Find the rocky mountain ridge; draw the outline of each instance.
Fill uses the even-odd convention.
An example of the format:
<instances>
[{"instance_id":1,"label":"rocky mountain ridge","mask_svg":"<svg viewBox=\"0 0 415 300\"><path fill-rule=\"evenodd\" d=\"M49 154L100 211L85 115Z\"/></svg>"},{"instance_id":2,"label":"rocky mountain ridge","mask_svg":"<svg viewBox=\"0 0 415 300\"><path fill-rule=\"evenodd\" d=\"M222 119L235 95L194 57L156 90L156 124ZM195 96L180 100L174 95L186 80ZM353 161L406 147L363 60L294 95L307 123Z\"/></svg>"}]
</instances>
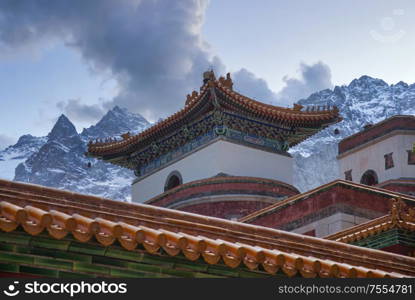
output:
<instances>
[{"instance_id":1,"label":"rocky mountain ridge","mask_svg":"<svg viewBox=\"0 0 415 300\"><path fill-rule=\"evenodd\" d=\"M130 200L130 185L134 177L133 172L95 159L85 157L87 143L91 140L117 136L126 132L137 133L148 127L151 124L140 115L131 113L124 109L116 106L105 115L97 124L85 129L79 134L70 120L64 115L60 116L49 134L45 137L22 136L16 144L0 152L0 157L4 157L4 169L0 169L0 177L47 186L124 201ZM12 168L15 167L15 172L11 178Z\"/></svg>"},{"instance_id":2,"label":"rocky mountain ridge","mask_svg":"<svg viewBox=\"0 0 415 300\"><path fill-rule=\"evenodd\" d=\"M334 105L338 107L343 120L316 134L290 150L295 160L294 169L294 183L303 192L339 178L339 168L336 158L338 151L338 142L348 136L362 130L365 125L374 124L394 115L415 115L415 84L408 85L402 81L396 84L388 84L382 80L367 76L363 76L352 81L349 85L337 86L333 90L328 89L317 92L297 102L302 105ZM339 134L335 133L337 127Z\"/></svg>"},{"instance_id":3,"label":"rocky mountain ridge","mask_svg":"<svg viewBox=\"0 0 415 300\"><path fill-rule=\"evenodd\" d=\"M0 178L11 179L38 184L125 201L130 199L130 185L134 177L133 172L98 160L85 157L84 153L89 140L101 139L117 136L126 132L135 134L152 125L140 115L119 107L114 107L96 124L78 133L69 119L62 114L47 137L21 136L17 143L0 152ZM388 117L399 114L415 115L415 84L409 85L402 81L392 86L382 80L363 75L349 84L317 92L297 102L305 106L337 105L344 120L316 134L290 150L294 158L294 183L302 192L339 178L339 171L336 158L338 142L345 137L361 130L367 124L374 124ZM337 127L338 134L334 133Z\"/></svg>"}]
</instances>

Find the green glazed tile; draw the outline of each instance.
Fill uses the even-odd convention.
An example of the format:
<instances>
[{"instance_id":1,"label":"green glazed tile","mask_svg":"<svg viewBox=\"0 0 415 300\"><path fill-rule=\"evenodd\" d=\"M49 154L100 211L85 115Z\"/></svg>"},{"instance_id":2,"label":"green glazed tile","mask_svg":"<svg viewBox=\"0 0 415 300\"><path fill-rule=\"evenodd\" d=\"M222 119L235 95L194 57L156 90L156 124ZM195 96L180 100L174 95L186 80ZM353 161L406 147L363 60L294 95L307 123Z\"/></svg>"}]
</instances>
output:
<instances>
[{"instance_id":1,"label":"green glazed tile","mask_svg":"<svg viewBox=\"0 0 415 300\"><path fill-rule=\"evenodd\" d=\"M37 237L32 239L31 244L32 246L50 249L67 250L70 243L69 241L44 238Z\"/></svg>"},{"instance_id":2,"label":"green glazed tile","mask_svg":"<svg viewBox=\"0 0 415 300\"><path fill-rule=\"evenodd\" d=\"M183 278L190 278L194 277L194 276L193 272L189 272L176 270L172 269L163 269L161 270L162 274L172 275L171 276Z\"/></svg>"},{"instance_id":3,"label":"green glazed tile","mask_svg":"<svg viewBox=\"0 0 415 300\"><path fill-rule=\"evenodd\" d=\"M44 277L58 277L58 271L49 269L35 267L27 266L20 266L20 272L29 274L38 275Z\"/></svg>"},{"instance_id":4,"label":"green glazed tile","mask_svg":"<svg viewBox=\"0 0 415 300\"><path fill-rule=\"evenodd\" d=\"M175 259L172 257L167 256L163 257L161 257L149 254L145 254L142 259L141 262L150 264L154 264L159 265L164 267L173 268L175 263Z\"/></svg>"},{"instance_id":5,"label":"green glazed tile","mask_svg":"<svg viewBox=\"0 0 415 300\"><path fill-rule=\"evenodd\" d=\"M15 248L17 253L28 254L36 255L40 256L51 257L56 253L56 250L51 250L43 248L38 248L27 246L16 246Z\"/></svg>"},{"instance_id":6,"label":"green glazed tile","mask_svg":"<svg viewBox=\"0 0 415 300\"><path fill-rule=\"evenodd\" d=\"M0 261L7 262L23 263L28 264L32 264L33 262L33 257L31 256L23 255L12 253L8 253L0 252Z\"/></svg>"},{"instance_id":7,"label":"green glazed tile","mask_svg":"<svg viewBox=\"0 0 415 300\"><path fill-rule=\"evenodd\" d=\"M14 263L0 263L0 271L6 272L10 272L17 273L19 272L19 265Z\"/></svg>"},{"instance_id":8,"label":"green glazed tile","mask_svg":"<svg viewBox=\"0 0 415 300\"><path fill-rule=\"evenodd\" d=\"M77 254L68 252L58 251L54 253L54 257L56 258L68 260L73 261L87 262L90 263L92 262L92 256L90 255Z\"/></svg>"},{"instance_id":9,"label":"green glazed tile","mask_svg":"<svg viewBox=\"0 0 415 300\"><path fill-rule=\"evenodd\" d=\"M206 263L205 265L201 264L193 263L189 261L189 263L175 263L174 268L180 270L185 270L202 271L202 272L207 271L207 270L209 266Z\"/></svg>"},{"instance_id":10,"label":"green glazed tile","mask_svg":"<svg viewBox=\"0 0 415 300\"><path fill-rule=\"evenodd\" d=\"M74 265L73 270L77 272L80 272L97 273L101 275L104 274L109 274L110 270L108 267L105 267L88 263L78 262L74 262Z\"/></svg>"},{"instance_id":11,"label":"green glazed tile","mask_svg":"<svg viewBox=\"0 0 415 300\"><path fill-rule=\"evenodd\" d=\"M146 264L134 263L128 263L127 268L136 271L148 272L153 273L161 273L161 268L158 266L150 265Z\"/></svg>"},{"instance_id":12,"label":"green glazed tile","mask_svg":"<svg viewBox=\"0 0 415 300\"><path fill-rule=\"evenodd\" d=\"M137 272L130 270L122 269L118 269L112 268L110 272L110 275L115 277L126 278L142 278L148 276L147 274L141 272Z\"/></svg>"},{"instance_id":13,"label":"green glazed tile","mask_svg":"<svg viewBox=\"0 0 415 300\"><path fill-rule=\"evenodd\" d=\"M0 242L5 242L9 244L16 244L23 245L27 245L29 244L32 237L29 235L25 235L10 233L0 233Z\"/></svg>"},{"instance_id":14,"label":"green glazed tile","mask_svg":"<svg viewBox=\"0 0 415 300\"><path fill-rule=\"evenodd\" d=\"M214 275L215 274L202 273L196 272L198 273L194 273L194 277L197 278L226 278L226 276Z\"/></svg>"},{"instance_id":15,"label":"green glazed tile","mask_svg":"<svg viewBox=\"0 0 415 300\"><path fill-rule=\"evenodd\" d=\"M71 262L59 260L58 259L48 258L35 257L34 262L37 265L43 266L60 269L72 270L73 266L73 263Z\"/></svg>"},{"instance_id":16,"label":"green glazed tile","mask_svg":"<svg viewBox=\"0 0 415 300\"><path fill-rule=\"evenodd\" d=\"M0 243L0 251L14 252L15 250L15 245L11 244L6 244Z\"/></svg>"},{"instance_id":17,"label":"green glazed tile","mask_svg":"<svg viewBox=\"0 0 415 300\"><path fill-rule=\"evenodd\" d=\"M81 243L71 242L69 249L70 252L77 252L86 254L99 255L104 255L106 249L105 248L105 247L93 245L85 243Z\"/></svg>"},{"instance_id":18,"label":"green glazed tile","mask_svg":"<svg viewBox=\"0 0 415 300\"><path fill-rule=\"evenodd\" d=\"M121 259L129 260L134 261L141 261L143 257L143 254L141 253L119 249L108 247L105 253L105 256Z\"/></svg>"},{"instance_id":19,"label":"green glazed tile","mask_svg":"<svg viewBox=\"0 0 415 300\"><path fill-rule=\"evenodd\" d=\"M271 276L267 273L260 273L252 271L246 271L242 270L239 272L239 276L245 278L260 278L269 277Z\"/></svg>"},{"instance_id":20,"label":"green glazed tile","mask_svg":"<svg viewBox=\"0 0 415 300\"><path fill-rule=\"evenodd\" d=\"M93 256L92 259L92 263L95 264L99 264L115 266L122 267L127 267L128 263L128 262L117 259L115 259L103 256Z\"/></svg>"},{"instance_id":21,"label":"green glazed tile","mask_svg":"<svg viewBox=\"0 0 415 300\"><path fill-rule=\"evenodd\" d=\"M94 278L95 276L96 275L89 274L73 273L74 272L59 271L58 276L60 278Z\"/></svg>"},{"instance_id":22,"label":"green glazed tile","mask_svg":"<svg viewBox=\"0 0 415 300\"><path fill-rule=\"evenodd\" d=\"M239 273L238 270L233 270L228 267L224 267L213 265L208 267L208 271L207 272L212 274L229 277L239 277Z\"/></svg>"}]
</instances>

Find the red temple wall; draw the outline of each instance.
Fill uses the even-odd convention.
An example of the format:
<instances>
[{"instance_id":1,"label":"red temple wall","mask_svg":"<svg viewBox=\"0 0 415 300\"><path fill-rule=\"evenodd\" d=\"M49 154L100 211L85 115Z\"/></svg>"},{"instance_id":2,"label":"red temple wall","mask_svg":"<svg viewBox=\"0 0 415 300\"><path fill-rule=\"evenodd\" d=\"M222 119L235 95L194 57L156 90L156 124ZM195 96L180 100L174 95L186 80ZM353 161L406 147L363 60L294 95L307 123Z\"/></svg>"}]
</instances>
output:
<instances>
[{"instance_id":1,"label":"red temple wall","mask_svg":"<svg viewBox=\"0 0 415 300\"><path fill-rule=\"evenodd\" d=\"M306 217L312 214L318 213L324 209L337 204L342 204L355 209L366 210L368 213L373 212L377 215L387 214L390 209L390 201L387 197L368 192L365 192L357 190L347 189L337 186L329 189L318 194L310 196L310 198L302 199L297 202L288 205L270 213L259 217L249 222L248 223L270 227L279 228L283 225Z\"/></svg>"}]
</instances>

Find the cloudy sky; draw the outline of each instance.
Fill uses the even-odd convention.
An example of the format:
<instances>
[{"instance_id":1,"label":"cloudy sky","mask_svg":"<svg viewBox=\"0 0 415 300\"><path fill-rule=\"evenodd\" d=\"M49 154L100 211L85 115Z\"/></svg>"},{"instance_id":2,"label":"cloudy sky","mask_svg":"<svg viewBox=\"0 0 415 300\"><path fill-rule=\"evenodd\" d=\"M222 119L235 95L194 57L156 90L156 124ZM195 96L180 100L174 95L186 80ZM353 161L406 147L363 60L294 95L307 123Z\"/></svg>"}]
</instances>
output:
<instances>
[{"instance_id":1,"label":"cloudy sky","mask_svg":"<svg viewBox=\"0 0 415 300\"><path fill-rule=\"evenodd\" d=\"M236 89L259 100L277 105L286 106L318 90L349 83L352 79L365 75L381 78L389 83L396 83L402 80L408 83L415 83L415 62L413 55L415 48L415 1L385 0L310 1L306 0L225 0L183 0L177 1L155 0L53 0L0 0L0 148L15 141L21 134L46 135L60 114L65 113L75 124L78 130L95 123L107 110L115 105L126 107L152 120L167 116L182 107L187 93L200 87L202 72L212 67L217 74L232 73Z\"/></svg>"}]
</instances>

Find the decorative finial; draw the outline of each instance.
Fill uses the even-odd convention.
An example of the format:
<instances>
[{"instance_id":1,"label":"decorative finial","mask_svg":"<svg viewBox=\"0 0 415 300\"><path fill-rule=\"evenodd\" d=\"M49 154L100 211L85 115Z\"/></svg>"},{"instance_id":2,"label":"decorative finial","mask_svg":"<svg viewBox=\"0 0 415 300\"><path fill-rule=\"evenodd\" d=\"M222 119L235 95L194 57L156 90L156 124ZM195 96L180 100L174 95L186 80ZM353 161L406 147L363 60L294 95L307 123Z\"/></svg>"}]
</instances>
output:
<instances>
[{"instance_id":1,"label":"decorative finial","mask_svg":"<svg viewBox=\"0 0 415 300\"><path fill-rule=\"evenodd\" d=\"M396 224L399 222L400 218L400 213L401 207L399 199L392 198L391 201L391 209L390 213L391 217L393 223Z\"/></svg>"},{"instance_id":2,"label":"decorative finial","mask_svg":"<svg viewBox=\"0 0 415 300\"><path fill-rule=\"evenodd\" d=\"M300 110L304 107L302 105L295 103L294 102L293 109L295 111L302 111Z\"/></svg>"},{"instance_id":3,"label":"decorative finial","mask_svg":"<svg viewBox=\"0 0 415 300\"><path fill-rule=\"evenodd\" d=\"M205 85L208 81L212 81L216 80L215 75L213 69L209 70L203 73L203 82Z\"/></svg>"},{"instance_id":4,"label":"decorative finial","mask_svg":"<svg viewBox=\"0 0 415 300\"><path fill-rule=\"evenodd\" d=\"M220 84L225 87L231 90L233 89L233 84L229 71L226 75L226 80L222 75L219 79Z\"/></svg>"},{"instance_id":5,"label":"decorative finial","mask_svg":"<svg viewBox=\"0 0 415 300\"><path fill-rule=\"evenodd\" d=\"M129 138L130 136L130 132L128 132L121 135L121 137L125 140Z\"/></svg>"}]
</instances>

